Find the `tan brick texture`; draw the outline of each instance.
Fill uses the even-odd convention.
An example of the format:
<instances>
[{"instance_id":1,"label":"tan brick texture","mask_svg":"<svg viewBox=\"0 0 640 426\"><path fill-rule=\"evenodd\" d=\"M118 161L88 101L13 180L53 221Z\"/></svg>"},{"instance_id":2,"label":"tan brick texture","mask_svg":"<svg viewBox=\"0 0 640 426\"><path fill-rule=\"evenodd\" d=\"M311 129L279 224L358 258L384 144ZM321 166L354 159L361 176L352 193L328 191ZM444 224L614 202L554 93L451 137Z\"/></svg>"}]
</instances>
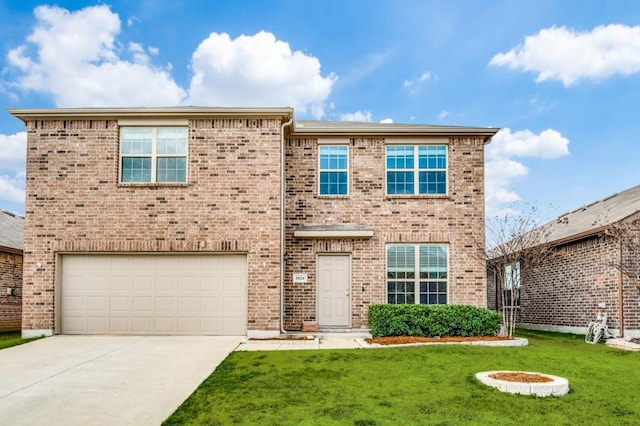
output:
<instances>
[{"instance_id":1,"label":"tan brick texture","mask_svg":"<svg viewBox=\"0 0 640 426\"><path fill-rule=\"evenodd\" d=\"M24 330L52 330L54 326L55 298L56 253L66 252L240 252L248 255L248 330L278 330L280 315L280 196L280 119L228 119L189 120L188 183L183 185L119 185L119 130L117 120L33 120L26 123L28 133L24 277L22 326Z\"/></svg>"},{"instance_id":2,"label":"tan brick texture","mask_svg":"<svg viewBox=\"0 0 640 426\"><path fill-rule=\"evenodd\" d=\"M12 253L0 252L0 331L12 331L21 329L22 301L22 284L23 258L22 254ZM12 291L15 294L7 294Z\"/></svg>"},{"instance_id":3,"label":"tan brick texture","mask_svg":"<svg viewBox=\"0 0 640 426\"><path fill-rule=\"evenodd\" d=\"M448 138L449 167L448 172L449 194L445 197L392 197L385 195L385 138L379 137L349 138L350 187L348 197L318 196L318 138L289 138L286 145L286 248L287 258L285 280L285 328L300 329L304 321L316 321L316 256L323 253L347 253L351 255L352 268L351 281L351 327L356 328L367 327L368 305L386 303L386 245L392 243L445 243L449 245L449 303L486 306L486 278L485 263L477 249L484 241L484 141L479 138ZM302 226L312 224L335 224L349 223L371 227L375 231L372 239L296 239L293 235L295 230ZM307 272L308 283L292 283L292 273Z\"/></svg>"}]
</instances>

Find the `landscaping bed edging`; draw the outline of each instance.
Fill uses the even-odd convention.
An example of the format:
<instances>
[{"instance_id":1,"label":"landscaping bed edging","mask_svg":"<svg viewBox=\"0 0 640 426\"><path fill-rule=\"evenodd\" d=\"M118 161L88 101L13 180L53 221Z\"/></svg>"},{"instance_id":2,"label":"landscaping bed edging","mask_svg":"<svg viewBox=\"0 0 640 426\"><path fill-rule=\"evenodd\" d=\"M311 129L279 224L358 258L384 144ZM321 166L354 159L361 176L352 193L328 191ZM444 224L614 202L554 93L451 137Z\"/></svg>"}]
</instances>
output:
<instances>
[{"instance_id":1,"label":"landscaping bed edging","mask_svg":"<svg viewBox=\"0 0 640 426\"><path fill-rule=\"evenodd\" d=\"M632 351L640 351L640 344L627 340L620 338L613 339L606 339L606 346L615 348L620 349Z\"/></svg>"},{"instance_id":2,"label":"landscaping bed edging","mask_svg":"<svg viewBox=\"0 0 640 426\"><path fill-rule=\"evenodd\" d=\"M476 374L476 379L485 385L493 387L503 392L515 394L528 395L532 395L540 397L557 396L563 396L569 392L569 383L567 379L557 376L539 373L531 372L501 371L489 371L485 372L480 372ZM553 380L540 383L534 382L528 383L494 379L489 376L500 373L521 373L533 375L539 375Z\"/></svg>"},{"instance_id":3,"label":"landscaping bed edging","mask_svg":"<svg viewBox=\"0 0 640 426\"><path fill-rule=\"evenodd\" d=\"M357 343L363 348L399 347L414 346L439 345L463 345L486 346L511 347L520 347L528 345L528 339L524 338L514 338L511 340L479 341L457 342L422 342L401 344L383 345L375 343L373 344L368 343L364 338L356 338Z\"/></svg>"}]
</instances>

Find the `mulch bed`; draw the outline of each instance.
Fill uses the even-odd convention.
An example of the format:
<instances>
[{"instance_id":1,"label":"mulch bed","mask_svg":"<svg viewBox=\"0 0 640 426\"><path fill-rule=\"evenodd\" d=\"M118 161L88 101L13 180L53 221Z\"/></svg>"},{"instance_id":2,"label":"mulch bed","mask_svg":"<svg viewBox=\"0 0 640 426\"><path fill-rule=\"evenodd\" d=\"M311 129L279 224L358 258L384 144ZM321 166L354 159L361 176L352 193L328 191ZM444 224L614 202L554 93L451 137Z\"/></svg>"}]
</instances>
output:
<instances>
[{"instance_id":1,"label":"mulch bed","mask_svg":"<svg viewBox=\"0 0 640 426\"><path fill-rule=\"evenodd\" d=\"M493 379L507 381L511 382L532 383L544 383L551 382L554 380L548 377L537 374L518 372L504 372L491 374L488 376Z\"/></svg>"},{"instance_id":2,"label":"mulch bed","mask_svg":"<svg viewBox=\"0 0 640 426\"><path fill-rule=\"evenodd\" d=\"M373 338L368 338L364 340L370 344L393 345L401 344L424 343L447 343L452 342L457 343L479 341L490 341L513 340L507 337L502 337L491 335L486 336L473 336L469 337L453 336L431 337L409 336L393 336Z\"/></svg>"}]
</instances>

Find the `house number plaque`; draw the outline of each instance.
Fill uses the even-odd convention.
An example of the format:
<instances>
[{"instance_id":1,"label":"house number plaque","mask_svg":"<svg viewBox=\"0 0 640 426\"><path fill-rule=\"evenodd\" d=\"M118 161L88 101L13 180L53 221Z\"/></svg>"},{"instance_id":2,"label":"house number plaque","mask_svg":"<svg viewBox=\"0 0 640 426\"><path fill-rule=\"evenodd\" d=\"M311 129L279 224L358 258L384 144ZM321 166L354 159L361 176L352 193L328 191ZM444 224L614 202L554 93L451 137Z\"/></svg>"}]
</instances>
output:
<instances>
[{"instance_id":1,"label":"house number plaque","mask_svg":"<svg viewBox=\"0 0 640 426\"><path fill-rule=\"evenodd\" d=\"M296 283L307 283L308 279L308 277L306 273L293 273L293 282Z\"/></svg>"}]
</instances>

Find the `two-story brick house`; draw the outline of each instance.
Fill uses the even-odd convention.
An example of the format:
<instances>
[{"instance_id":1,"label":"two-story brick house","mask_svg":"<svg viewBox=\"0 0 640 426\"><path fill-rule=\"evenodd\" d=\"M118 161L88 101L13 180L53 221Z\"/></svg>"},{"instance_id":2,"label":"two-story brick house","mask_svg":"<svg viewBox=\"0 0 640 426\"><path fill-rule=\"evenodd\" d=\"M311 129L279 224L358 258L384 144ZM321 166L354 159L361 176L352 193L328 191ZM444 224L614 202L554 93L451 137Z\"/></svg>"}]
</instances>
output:
<instances>
[{"instance_id":1,"label":"two-story brick house","mask_svg":"<svg viewBox=\"0 0 640 426\"><path fill-rule=\"evenodd\" d=\"M485 264L475 250L484 239L484 146L499 129L492 128L311 121L294 121L292 108L173 108L22 109L9 111L24 122L28 132L23 314L23 334L224 334L274 337L284 330L299 330L305 320L322 328L366 328L368 306L377 303L444 303L486 306Z\"/></svg>"}]
</instances>

